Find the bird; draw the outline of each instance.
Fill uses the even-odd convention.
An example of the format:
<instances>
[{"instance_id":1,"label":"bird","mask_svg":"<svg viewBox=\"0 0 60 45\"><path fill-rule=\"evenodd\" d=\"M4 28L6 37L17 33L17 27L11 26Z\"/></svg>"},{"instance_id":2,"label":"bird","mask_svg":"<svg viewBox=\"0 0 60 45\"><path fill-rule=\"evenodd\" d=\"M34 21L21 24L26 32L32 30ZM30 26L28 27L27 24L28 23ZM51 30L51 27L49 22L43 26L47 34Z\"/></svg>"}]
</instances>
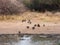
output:
<instances>
[{"instance_id":1,"label":"bird","mask_svg":"<svg viewBox=\"0 0 60 45\"><path fill-rule=\"evenodd\" d=\"M40 27L39 23L37 26Z\"/></svg>"},{"instance_id":2,"label":"bird","mask_svg":"<svg viewBox=\"0 0 60 45\"><path fill-rule=\"evenodd\" d=\"M32 27L33 31L35 28L36 27Z\"/></svg>"},{"instance_id":3,"label":"bird","mask_svg":"<svg viewBox=\"0 0 60 45\"><path fill-rule=\"evenodd\" d=\"M29 19L27 23L31 24L32 23Z\"/></svg>"},{"instance_id":4,"label":"bird","mask_svg":"<svg viewBox=\"0 0 60 45\"><path fill-rule=\"evenodd\" d=\"M19 34L22 32L18 31Z\"/></svg>"},{"instance_id":5,"label":"bird","mask_svg":"<svg viewBox=\"0 0 60 45\"><path fill-rule=\"evenodd\" d=\"M22 20L22 22L26 22L26 20Z\"/></svg>"},{"instance_id":6,"label":"bird","mask_svg":"<svg viewBox=\"0 0 60 45\"><path fill-rule=\"evenodd\" d=\"M43 27L45 27L45 24L43 24Z\"/></svg>"},{"instance_id":7,"label":"bird","mask_svg":"<svg viewBox=\"0 0 60 45\"><path fill-rule=\"evenodd\" d=\"M29 29L29 26L27 26L27 29Z\"/></svg>"},{"instance_id":8,"label":"bird","mask_svg":"<svg viewBox=\"0 0 60 45\"><path fill-rule=\"evenodd\" d=\"M34 27L38 26L36 25L35 23Z\"/></svg>"}]
</instances>

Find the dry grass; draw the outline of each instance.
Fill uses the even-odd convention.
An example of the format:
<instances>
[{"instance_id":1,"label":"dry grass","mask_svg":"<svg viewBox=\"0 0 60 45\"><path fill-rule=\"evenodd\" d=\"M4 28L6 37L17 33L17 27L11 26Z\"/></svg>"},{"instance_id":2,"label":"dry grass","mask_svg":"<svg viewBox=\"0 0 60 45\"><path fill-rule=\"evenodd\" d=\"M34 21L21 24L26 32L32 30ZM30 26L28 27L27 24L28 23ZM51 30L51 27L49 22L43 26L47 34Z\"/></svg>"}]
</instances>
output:
<instances>
[{"instance_id":1,"label":"dry grass","mask_svg":"<svg viewBox=\"0 0 60 45\"><path fill-rule=\"evenodd\" d=\"M29 20L29 19L32 20L36 20L46 22L60 22L60 17L59 12L57 13L53 13L47 12L43 13L35 12L28 12L30 11L23 13L22 14L12 15L1 15L0 17L0 21L19 21L24 19Z\"/></svg>"}]
</instances>

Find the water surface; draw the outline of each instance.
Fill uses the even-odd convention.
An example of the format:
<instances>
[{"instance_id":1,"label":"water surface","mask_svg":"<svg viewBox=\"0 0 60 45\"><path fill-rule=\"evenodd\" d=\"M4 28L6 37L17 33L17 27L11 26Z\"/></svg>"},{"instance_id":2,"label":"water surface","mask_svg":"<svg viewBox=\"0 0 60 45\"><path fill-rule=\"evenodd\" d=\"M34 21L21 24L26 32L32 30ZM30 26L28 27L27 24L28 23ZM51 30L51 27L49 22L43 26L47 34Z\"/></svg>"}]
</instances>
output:
<instances>
[{"instance_id":1,"label":"water surface","mask_svg":"<svg viewBox=\"0 0 60 45\"><path fill-rule=\"evenodd\" d=\"M29 35L25 35L21 37L18 37L18 40L12 39L13 38L5 40L3 43L3 41L1 42L0 40L0 45L59 45L60 41L60 39L48 38L43 38L39 36L35 35L36 36L32 35L28 36ZM8 41L7 42L7 40L8 40Z\"/></svg>"}]
</instances>

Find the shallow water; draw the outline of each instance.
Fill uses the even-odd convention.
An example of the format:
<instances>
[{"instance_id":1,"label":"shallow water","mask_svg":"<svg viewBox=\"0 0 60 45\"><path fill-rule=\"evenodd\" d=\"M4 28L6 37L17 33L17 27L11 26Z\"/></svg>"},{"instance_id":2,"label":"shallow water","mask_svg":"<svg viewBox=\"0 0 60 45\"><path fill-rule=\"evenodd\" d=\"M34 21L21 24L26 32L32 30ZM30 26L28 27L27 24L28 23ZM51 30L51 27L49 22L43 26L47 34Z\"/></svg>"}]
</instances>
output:
<instances>
[{"instance_id":1,"label":"shallow water","mask_svg":"<svg viewBox=\"0 0 60 45\"><path fill-rule=\"evenodd\" d=\"M9 42L0 42L0 45L59 45L60 40L59 39L49 38L42 38L39 36L35 36L31 35L31 36L24 35L23 37L18 37L19 40L18 41L10 39L10 40L7 41Z\"/></svg>"}]
</instances>

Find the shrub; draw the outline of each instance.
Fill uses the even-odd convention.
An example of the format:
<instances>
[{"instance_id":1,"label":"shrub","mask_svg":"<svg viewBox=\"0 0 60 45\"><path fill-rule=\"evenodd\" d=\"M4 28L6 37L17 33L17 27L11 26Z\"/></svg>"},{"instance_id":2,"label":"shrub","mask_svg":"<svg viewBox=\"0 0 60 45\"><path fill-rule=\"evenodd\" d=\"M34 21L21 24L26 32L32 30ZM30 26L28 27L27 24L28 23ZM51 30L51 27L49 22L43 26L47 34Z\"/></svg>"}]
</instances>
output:
<instances>
[{"instance_id":1,"label":"shrub","mask_svg":"<svg viewBox=\"0 0 60 45\"><path fill-rule=\"evenodd\" d=\"M20 4L20 2L14 0L0 0L0 14L16 14L22 12L25 9L24 6L22 5L22 3ZM22 5L22 6L21 5Z\"/></svg>"},{"instance_id":2,"label":"shrub","mask_svg":"<svg viewBox=\"0 0 60 45\"><path fill-rule=\"evenodd\" d=\"M27 7L32 10L33 10L33 9L37 11L38 10L39 11L43 11L47 10L50 11L54 11L52 10L56 11L60 9L60 0L25 0L24 2Z\"/></svg>"}]
</instances>

